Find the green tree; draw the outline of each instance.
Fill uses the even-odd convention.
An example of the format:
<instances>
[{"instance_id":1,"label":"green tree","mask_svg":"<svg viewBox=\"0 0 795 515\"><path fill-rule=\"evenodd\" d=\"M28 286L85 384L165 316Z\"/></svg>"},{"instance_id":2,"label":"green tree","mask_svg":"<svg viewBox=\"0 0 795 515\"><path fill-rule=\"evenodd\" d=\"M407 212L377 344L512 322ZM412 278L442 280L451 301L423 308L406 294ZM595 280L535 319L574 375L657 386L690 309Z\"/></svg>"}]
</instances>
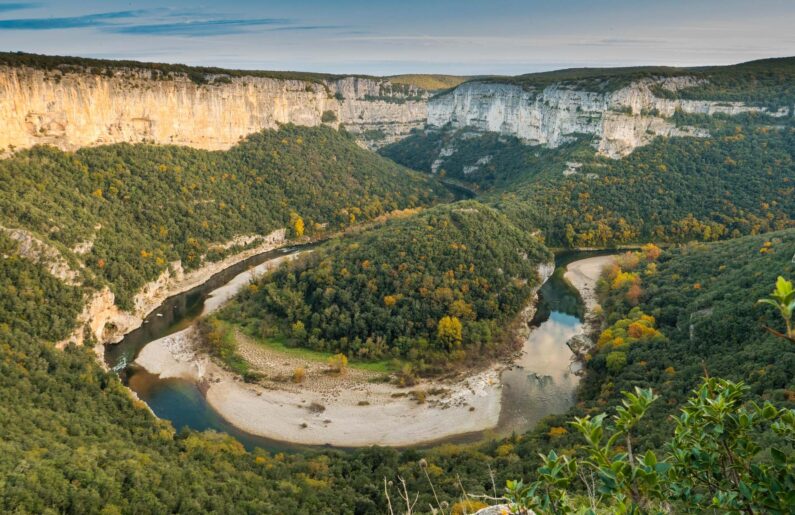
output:
<instances>
[{"instance_id":1,"label":"green tree","mask_svg":"<svg viewBox=\"0 0 795 515\"><path fill-rule=\"evenodd\" d=\"M627 356L625 352L617 351L613 351L608 354L606 358L606 364L607 368L611 373L615 374L619 372L626 366L627 362Z\"/></svg>"},{"instance_id":2,"label":"green tree","mask_svg":"<svg viewBox=\"0 0 795 515\"><path fill-rule=\"evenodd\" d=\"M785 337L795 342L795 330L792 326L792 318L795 311L795 290L791 281L787 281L780 275L777 280L775 288L769 298L760 299L757 303L763 303L771 305L778 309L786 325Z\"/></svg>"}]
</instances>

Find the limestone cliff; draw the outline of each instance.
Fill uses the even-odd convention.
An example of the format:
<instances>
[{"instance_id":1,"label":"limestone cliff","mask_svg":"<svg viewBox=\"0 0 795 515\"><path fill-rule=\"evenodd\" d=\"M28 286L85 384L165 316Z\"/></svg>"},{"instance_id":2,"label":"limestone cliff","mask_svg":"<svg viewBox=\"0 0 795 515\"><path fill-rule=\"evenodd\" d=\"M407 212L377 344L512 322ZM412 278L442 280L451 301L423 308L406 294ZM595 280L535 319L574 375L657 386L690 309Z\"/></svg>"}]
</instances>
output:
<instances>
[{"instance_id":1,"label":"limestone cliff","mask_svg":"<svg viewBox=\"0 0 795 515\"><path fill-rule=\"evenodd\" d=\"M63 256L59 250L39 239L29 232L23 229L13 229L0 226L0 231L17 243L17 252L20 256L44 267L50 274L68 284L73 286L81 283L80 274L71 267L69 263Z\"/></svg>"},{"instance_id":2,"label":"limestone cliff","mask_svg":"<svg viewBox=\"0 0 795 515\"><path fill-rule=\"evenodd\" d=\"M764 111L764 108L750 107L738 102L724 102L659 98L654 95L654 87L673 91L697 85L697 80L688 76L656 79L641 79L614 91L604 93L578 89L576 85L560 83L550 85L540 90L526 89L517 85L494 82L471 82L463 84L449 92L432 98L428 105L428 126L436 127L470 128L516 136L530 143L556 147L578 134L595 135L595 145L602 154L616 158L629 154L636 148L647 144L658 136L690 136L703 137L708 135L704 130L674 125L670 118L677 112L713 115L719 113L734 115L747 112ZM792 111L789 107L768 114L775 116L787 116Z\"/></svg>"},{"instance_id":3,"label":"limestone cliff","mask_svg":"<svg viewBox=\"0 0 795 515\"><path fill-rule=\"evenodd\" d=\"M310 80L292 80L254 76L206 75L206 83L199 84L186 75L174 74L165 78L147 69L110 68L100 73L71 68L40 69L21 66L0 66L0 150L28 148L37 144L51 144L68 151L87 146L123 142L150 142L182 145L213 150L229 148L247 135L282 123L315 126L325 122L337 126L342 123L349 131L359 135L363 144L373 148L396 140L425 123L427 93L413 86L392 84L386 79L351 77Z\"/></svg>"},{"instance_id":4,"label":"limestone cliff","mask_svg":"<svg viewBox=\"0 0 795 515\"><path fill-rule=\"evenodd\" d=\"M207 262L202 266L189 272L185 272L180 261L176 261L170 264L169 269L163 272L158 279L148 283L134 297L134 309L129 312L121 310L115 303L115 295L106 287L100 290L86 292L87 296L83 311L79 314L74 332L63 341L56 343L57 347L62 348L70 342L82 344L87 332L100 343L117 343L127 333L139 327L145 318L167 298L200 285L213 275L231 266L252 256L283 246L286 242L286 230L280 229L267 235L256 237L262 242L255 247L231 255L217 262ZM221 246L235 245L240 238Z\"/></svg>"}]
</instances>

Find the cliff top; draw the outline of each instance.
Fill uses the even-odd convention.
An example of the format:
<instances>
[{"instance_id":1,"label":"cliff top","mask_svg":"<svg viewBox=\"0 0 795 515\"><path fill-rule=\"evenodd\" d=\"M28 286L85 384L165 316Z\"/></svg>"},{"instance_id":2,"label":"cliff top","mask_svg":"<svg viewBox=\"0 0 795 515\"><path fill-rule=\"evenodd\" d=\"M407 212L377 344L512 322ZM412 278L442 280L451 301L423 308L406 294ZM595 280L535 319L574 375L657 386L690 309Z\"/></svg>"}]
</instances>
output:
<instances>
[{"instance_id":1,"label":"cliff top","mask_svg":"<svg viewBox=\"0 0 795 515\"><path fill-rule=\"evenodd\" d=\"M231 77L257 77L287 80L300 80L314 82L334 81L348 77L368 78L378 80L383 78L359 74L333 74L291 71L273 71L228 69L217 67L200 67L181 64L175 64L133 61L129 60L110 60L64 56L55 56L35 54L20 52L0 52L0 65L16 67L25 66L37 69L72 71L83 71L88 73L101 74L120 69L152 71L156 78L167 78L171 76L180 75L186 76L198 84L204 84L208 82L207 75L223 75Z\"/></svg>"},{"instance_id":2,"label":"cliff top","mask_svg":"<svg viewBox=\"0 0 795 515\"><path fill-rule=\"evenodd\" d=\"M690 84L680 89L665 88L661 86L653 88L655 95L664 98L680 98L684 99L745 102L749 105L775 107L795 104L795 56L765 59L724 66L681 67L649 66L606 68L574 68L512 76L493 76L473 78L470 82L502 83L519 86L529 91L538 91L555 84L598 93L611 93L642 79L662 79L680 77L690 78Z\"/></svg>"},{"instance_id":3,"label":"cliff top","mask_svg":"<svg viewBox=\"0 0 795 515\"><path fill-rule=\"evenodd\" d=\"M211 82L208 76L247 77L256 77L289 80L299 80L319 83L339 80L350 77L388 81L393 84L430 91L437 91L451 88L476 77L433 74L406 74L382 77L360 74L335 74L291 71L246 70L196 66L181 64L146 62L127 60L112 60L67 56L56 56L17 52L0 52L0 65L15 67L25 66L36 69L70 71L79 71L96 74L107 74L113 70L132 70L149 71L153 73L153 77L158 79L184 75L198 84L206 84Z\"/></svg>"},{"instance_id":4,"label":"cliff top","mask_svg":"<svg viewBox=\"0 0 795 515\"><path fill-rule=\"evenodd\" d=\"M477 78L473 76L460 76L432 74L403 74L385 77L395 84L401 84L412 85L428 91L438 91L453 88L464 82Z\"/></svg>"}]
</instances>

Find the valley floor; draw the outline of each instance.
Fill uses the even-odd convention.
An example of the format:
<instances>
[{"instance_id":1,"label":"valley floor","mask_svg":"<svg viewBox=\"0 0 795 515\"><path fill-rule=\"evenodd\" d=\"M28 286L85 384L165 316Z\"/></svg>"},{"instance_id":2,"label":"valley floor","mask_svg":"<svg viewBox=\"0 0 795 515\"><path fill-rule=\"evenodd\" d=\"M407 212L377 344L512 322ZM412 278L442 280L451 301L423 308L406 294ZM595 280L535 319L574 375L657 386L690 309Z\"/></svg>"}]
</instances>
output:
<instances>
[{"instance_id":1,"label":"valley floor","mask_svg":"<svg viewBox=\"0 0 795 515\"><path fill-rule=\"evenodd\" d=\"M207 401L225 419L240 429L255 435L298 444L352 447L373 445L402 446L417 444L460 434L484 430L495 426L499 418L501 392L498 369L494 367L456 383L424 382L412 388L401 388L384 382L371 382L383 374L351 368L341 375L327 373L325 365L261 346L238 334L239 350L257 371L269 377L260 384L249 384L219 366L195 348L198 336L193 327L147 344L135 362L161 378L177 377L198 382L203 385ZM307 378L300 384L292 383L289 378L297 367L305 368ZM440 391L420 404L411 391L431 392Z\"/></svg>"},{"instance_id":2,"label":"valley floor","mask_svg":"<svg viewBox=\"0 0 795 515\"><path fill-rule=\"evenodd\" d=\"M263 379L257 384L246 383L237 375L221 367L198 348L199 337L196 328L192 327L152 342L143 349L136 360L137 365L162 378L180 378L200 384L208 402L224 419L238 428L254 435L297 444L354 447L374 445L393 446L414 445L494 428L500 419L502 391L501 374L507 365L496 364L481 372L463 379L424 381L410 388L402 388L383 381L384 373L350 366L344 374L329 374L326 362L263 345L236 330L238 351ZM580 291L590 312L595 302L594 287L603 265L612 262L610 255L578 261L569 265L567 277ZM299 367L306 374L300 385L290 380ZM417 392L426 398L419 402Z\"/></svg>"}]
</instances>

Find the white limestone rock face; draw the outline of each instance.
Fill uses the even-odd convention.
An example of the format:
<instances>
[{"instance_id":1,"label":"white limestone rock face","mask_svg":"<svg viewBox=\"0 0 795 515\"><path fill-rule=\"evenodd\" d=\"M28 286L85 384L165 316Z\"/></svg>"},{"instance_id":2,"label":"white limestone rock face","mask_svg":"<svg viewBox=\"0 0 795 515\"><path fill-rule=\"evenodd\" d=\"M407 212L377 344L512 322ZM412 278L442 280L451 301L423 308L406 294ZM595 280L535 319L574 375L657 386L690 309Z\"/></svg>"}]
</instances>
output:
<instances>
[{"instance_id":1,"label":"white limestone rock face","mask_svg":"<svg viewBox=\"0 0 795 515\"><path fill-rule=\"evenodd\" d=\"M9 155L8 150L26 148L38 144L49 144L67 150L96 145L124 142L147 142L182 145L211 150L228 149L247 135L286 123L307 126L321 125L325 111L334 113L333 127L342 124L352 133L362 135L367 131L382 133L379 138L361 138L367 146L375 147L395 141L426 122L428 93L413 87L392 85L388 80L350 77L320 82L252 77L208 77L210 84L198 85L184 75L155 80L150 71L137 69L114 69L112 73L93 74L80 71L50 70L2 66L0 72L0 149Z\"/></svg>"},{"instance_id":2,"label":"white limestone rock face","mask_svg":"<svg viewBox=\"0 0 795 515\"><path fill-rule=\"evenodd\" d=\"M642 79L616 91L604 93L573 89L570 85L555 84L538 91L528 91L517 85L486 82L471 82L460 85L450 92L432 98L428 105L428 126L437 128L448 126L455 128L468 128L514 136L532 144L538 144L555 148L578 134L596 135L596 145L600 153L615 158L625 156L638 147L648 144L657 136L679 136L708 137L706 130L676 126L668 119L678 112L712 115L718 113L733 115L750 112L766 112L764 108L751 107L739 102L723 102L658 98L652 91L657 86L673 91L697 85L698 81L690 76L662 79ZM784 108L775 112L767 112L773 116L788 116L792 109Z\"/></svg>"}]
</instances>

